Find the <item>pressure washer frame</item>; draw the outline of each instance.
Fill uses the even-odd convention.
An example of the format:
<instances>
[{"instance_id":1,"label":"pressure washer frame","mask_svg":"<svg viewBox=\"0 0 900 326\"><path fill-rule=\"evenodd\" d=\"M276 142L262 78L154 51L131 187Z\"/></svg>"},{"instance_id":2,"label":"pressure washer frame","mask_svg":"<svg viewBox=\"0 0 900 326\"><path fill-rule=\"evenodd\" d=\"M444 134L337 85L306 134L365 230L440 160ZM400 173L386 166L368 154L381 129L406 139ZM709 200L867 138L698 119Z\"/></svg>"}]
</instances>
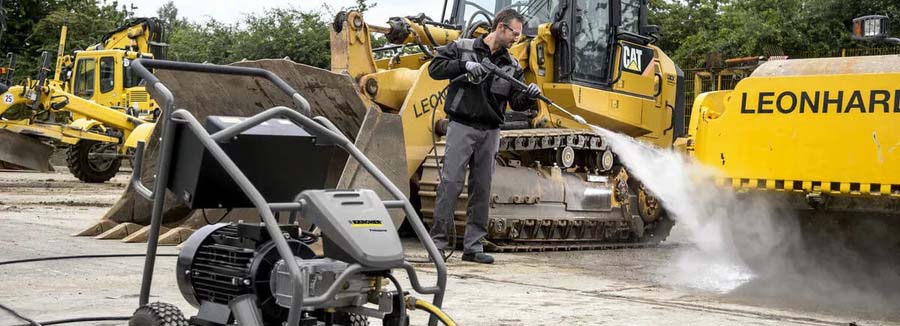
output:
<instances>
[{"instance_id":1,"label":"pressure washer frame","mask_svg":"<svg viewBox=\"0 0 900 326\"><path fill-rule=\"evenodd\" d=\"M265 69L147 59L137 59L131 63L131 67L147 84L148 88L161 96L163 110L160 149L155 182L152 191L141 183L141 166L145 144L139 143L137 147L131 183L135 191L143 197L153 201L150 230L139 298L139 306L147 305L149 299L157 250L165 196L172 160L175 131L173 123L184 124L200 141L205 148L235 182L256 208L282 259L291 262L293 256L272 211L298 212L304 207L301 202L268 203L257 189L218 144L271 119L284 118L318 136L333 142L351 156L383 186L395 199L382 201L387 209L403 209L413 229L435 266L437 273L436 285L423 288L418 279L414 267L405 259L400 267L406 270L415 291L422 294L434 294L432 305L441 307L446 288L447 268L428 232L409 200L337 127L324 117L311 117L310 105L306 99L275 74ZM272 83L292 99L300 112L284 106L271 108L210 135L192 114L184 109L174 110L175 100L173 93L147 69L170 70L264 78ZM364 266L353 264L338 277L336 282L320 296L292 301L288 316L288 325L298 325L301 318L301 307L304 302L324 302L337 291L341 280L355 273L368 271ZM303 284L301 271L296 264L288 264L289 271L296 284ZM437 326L438 319L431 315L429 326ZM299 286L294 289L295 297L302 298Z\"/></svg>"}]
</instances>

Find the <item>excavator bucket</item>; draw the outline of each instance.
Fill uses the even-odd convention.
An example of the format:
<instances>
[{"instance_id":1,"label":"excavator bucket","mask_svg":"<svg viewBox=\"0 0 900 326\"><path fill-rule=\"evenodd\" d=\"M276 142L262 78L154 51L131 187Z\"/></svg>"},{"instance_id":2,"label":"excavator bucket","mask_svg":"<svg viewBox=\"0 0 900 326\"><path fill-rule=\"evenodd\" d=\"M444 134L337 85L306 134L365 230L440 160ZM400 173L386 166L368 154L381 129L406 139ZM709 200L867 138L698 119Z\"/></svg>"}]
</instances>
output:
<instances>
[{"instance_id":1,"label":"excavator bucket","mask_svg":"<svg viewBox=\"0 0 900 326\"><path fill-rule=\"evenodd\" d=\"M44 172L52 171L52 167L48 161L53 152L53 147L43 143L33 137L4 130L0 130L0 168L15 169L23 169L34 170Z\"/></svg>"},{"instance_id":2,"label":"excavator bucket","mask_svg":"<svg viewBox=\"0 0 900 326\"><path fill-rule=\"evenodd\" d=\"M266 69L283 79L309 101L314 115L328 118L365 153L400 186L408 186L405 168L405 157L396 153L404 153L399 115L382 112L374 103L363 103L350 76L280 59L267 59L255 61L242 61L233 65ZM157 76L174 94L176 108L189 110L202 122L209 115L249 116L275 106L292 106L292 100L268 81L246 77L163 70L155 72ZM147 237L151 203L135 193L130 184L123 195L99 221L80 232L75 236L93 236L99 239L120 239L127 242L144 242ZM184 240L196 229L207 224L242 220L246 222L259 220L254 209L237 209L230 211L211 209L193 211L178 202L171 193L167 193L160 240L162 245L176 245ZM333 158L328 183L336 187L363 188L373 184L371 177L363 176L355 163L347 164L347 156ZM142 180L146 184L152 184L157 162L159 133L162 128L156 128L144 155ZM380 193L384 199L387 193Z\"/></svg>"}]
</instances>

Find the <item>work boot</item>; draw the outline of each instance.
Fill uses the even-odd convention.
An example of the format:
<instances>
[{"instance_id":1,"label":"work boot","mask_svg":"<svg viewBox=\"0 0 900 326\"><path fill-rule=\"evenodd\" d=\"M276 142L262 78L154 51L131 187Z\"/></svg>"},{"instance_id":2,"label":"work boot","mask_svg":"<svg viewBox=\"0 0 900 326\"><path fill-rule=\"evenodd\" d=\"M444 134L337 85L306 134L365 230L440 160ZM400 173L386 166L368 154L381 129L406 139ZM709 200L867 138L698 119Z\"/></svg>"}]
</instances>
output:
<instances>
[{"instance_id":1,"label":"work boot","mask_svg":"<svg viewBox=\"0 0 900 326\"><path fill-rule=\"evenodd\" d=\"M462 260L472 262L484 264L491 264L495 261L493 257L482 252L475 253L466 253L462 256Z\"/></svg>"}]
</instances>

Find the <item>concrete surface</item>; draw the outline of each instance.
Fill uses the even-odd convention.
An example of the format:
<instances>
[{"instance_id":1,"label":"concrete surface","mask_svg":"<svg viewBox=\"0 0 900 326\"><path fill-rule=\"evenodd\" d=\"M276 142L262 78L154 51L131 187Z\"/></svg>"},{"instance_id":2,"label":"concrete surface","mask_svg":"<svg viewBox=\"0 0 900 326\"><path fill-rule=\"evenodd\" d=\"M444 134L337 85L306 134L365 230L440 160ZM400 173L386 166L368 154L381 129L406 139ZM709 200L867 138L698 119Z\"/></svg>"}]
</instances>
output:
<instances>
[{"instance_id":1,"label":"concrete surface","mask_svg":"<svg viewBox=\"0 0 900 326\"><path fill-rule=\"evenodd\" d=\"M765 283L730 267L707 263L693 264L693 269L679 268L684 258L703 256L676 231L669 244L656 248L597 251L496 254L497 264L490 266L460 262L458 253L450 262L450 275L444 309L461 325L848 325L900 325L900 308L868 310L827 304L829 298L773 298L745 290ZM145 244L129 244L69 236L100 216L115 202L128 179L124 174L105 184L84 184L63 173L0 172L0 261L36 257L84 254L124 253L144 253ZM114 259L66 260L0 266L0 303L38 321L87 316L128 316L136 309L143 258L118 258ZM181 298L175 282L173 257L160 257L157 264L152 299L176 304L188 315L197 311ZM424 253L414 241L407 239L404 244L411 259L424 259ZM428 284L434 280L434 270L422 264L420 277ZM22 323L4 312L0 312L0 325L14 325ZM425 324L427 317L421 310L413 313L413 325ZM126 322L95 322L84 325L122 325ZM162 247L160 253L177 253L176 247ZM888 307L900 307L900 303L888 303Z\"/></svg>"}]
</instances>

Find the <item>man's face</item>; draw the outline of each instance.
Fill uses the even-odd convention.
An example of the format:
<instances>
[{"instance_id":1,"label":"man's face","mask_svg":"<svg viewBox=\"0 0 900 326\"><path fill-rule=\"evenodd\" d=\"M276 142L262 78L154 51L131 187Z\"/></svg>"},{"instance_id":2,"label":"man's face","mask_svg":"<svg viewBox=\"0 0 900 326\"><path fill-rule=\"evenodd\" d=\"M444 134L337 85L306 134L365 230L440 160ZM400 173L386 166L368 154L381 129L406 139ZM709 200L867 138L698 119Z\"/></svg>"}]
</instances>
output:
<instances>
[{"instance_id":1,"label":"man's face","mask_svg":"<svg viewBox=\"0 0 900 326\"><path fill-rule=\"evenodd\" d=\"M517 38L521 35L523 27L522 22L516 19L512 19L509 23L505 23L501 22L498 26L496 31L498 44L502 47L507 49L511 47Z\"/></svg>"}]
</instances>

